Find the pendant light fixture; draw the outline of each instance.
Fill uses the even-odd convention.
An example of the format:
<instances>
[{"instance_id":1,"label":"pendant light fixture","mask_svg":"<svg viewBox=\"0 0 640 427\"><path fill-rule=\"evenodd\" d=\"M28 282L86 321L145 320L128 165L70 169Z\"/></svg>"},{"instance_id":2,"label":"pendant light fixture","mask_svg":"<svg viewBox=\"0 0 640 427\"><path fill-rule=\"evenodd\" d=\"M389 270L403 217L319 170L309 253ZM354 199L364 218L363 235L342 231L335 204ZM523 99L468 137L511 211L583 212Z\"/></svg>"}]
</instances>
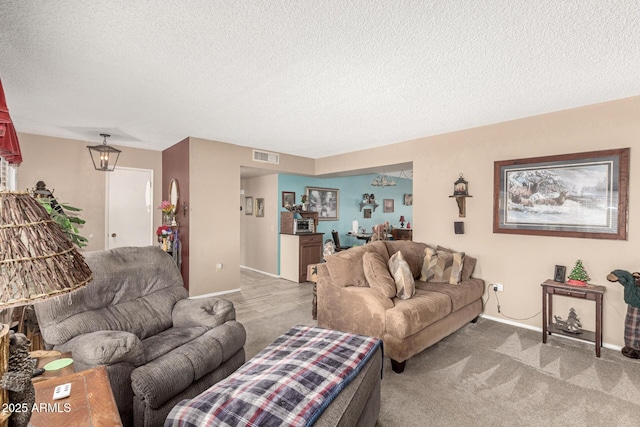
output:
<instances>
[{"instance_id":1,"label":"pendant light fixture","mask_svg":"<svg viewBox=\"0 0 640 427\"><path fill-rule=\"evenodd\" d=\"M102 145L86 146L89 150L95 169L101 171L113 171L119 158L121 151L106 144L106 139L111 135L102 133L103 141Z\"/></svg>"}]
</instances>

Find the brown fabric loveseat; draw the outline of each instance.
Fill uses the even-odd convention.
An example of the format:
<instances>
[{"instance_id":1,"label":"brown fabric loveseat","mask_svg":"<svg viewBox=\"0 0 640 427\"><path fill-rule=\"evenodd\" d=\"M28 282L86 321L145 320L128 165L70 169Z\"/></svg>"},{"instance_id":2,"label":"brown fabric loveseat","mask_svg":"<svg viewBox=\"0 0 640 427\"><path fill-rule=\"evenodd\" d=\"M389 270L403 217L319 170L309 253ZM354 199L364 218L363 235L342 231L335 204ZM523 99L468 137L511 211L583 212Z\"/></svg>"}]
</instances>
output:
<instances>
[{"instance_id":1,"label":"brown fabric loveseat","mask_svg":"<svg viewBox=\"0 0 640 427\"><path fill-rule=\"evenodd\" d=\"M470 277L477 262L474 258L457 253L441 247L433 248L421 243L410 241L379 241L340 252L327 258L327 262L318 265L317 282L317 304L318 326L381 338L384 343L384 354L391 359L393 370L398 373L403 372L406 360L459 329L469 322L475 322L482 311L483 280ZM392 258L404 257L415 283L415 295L401 288L389 273L388 260ZM437 281L453 271L457 278L443 283Z\"/></svg>"}]
</instances>

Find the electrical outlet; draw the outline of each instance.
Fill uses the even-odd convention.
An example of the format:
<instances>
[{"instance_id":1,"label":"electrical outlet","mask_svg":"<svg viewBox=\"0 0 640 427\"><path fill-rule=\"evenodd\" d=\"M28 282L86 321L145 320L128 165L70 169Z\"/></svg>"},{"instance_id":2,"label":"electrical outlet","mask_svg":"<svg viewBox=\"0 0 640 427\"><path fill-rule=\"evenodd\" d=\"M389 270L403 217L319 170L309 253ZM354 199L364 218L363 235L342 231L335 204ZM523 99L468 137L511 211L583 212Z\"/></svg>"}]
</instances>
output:
<instances>
[{"instance_id":1,"label":"electrical outlet","mask_svg":"<svg viewBox=\"0 0 640 427\"><path fill-rule=\"evenodd\" d=\"M223 267L223 264L222 263L218 263L217 265L216 263L215 270L216 272L220 271Z\"/></svg>"},{"instance_id":2,"label":"electrical outlet","mask_svg":"<svg viewBox=\"0 0 640 427\"><path fill-rule=\"evenodd\" d=\"M503 284L499 283L493 283L492 286L493 291L503 291L504 288Z\"/></svg>"}]
</instances>

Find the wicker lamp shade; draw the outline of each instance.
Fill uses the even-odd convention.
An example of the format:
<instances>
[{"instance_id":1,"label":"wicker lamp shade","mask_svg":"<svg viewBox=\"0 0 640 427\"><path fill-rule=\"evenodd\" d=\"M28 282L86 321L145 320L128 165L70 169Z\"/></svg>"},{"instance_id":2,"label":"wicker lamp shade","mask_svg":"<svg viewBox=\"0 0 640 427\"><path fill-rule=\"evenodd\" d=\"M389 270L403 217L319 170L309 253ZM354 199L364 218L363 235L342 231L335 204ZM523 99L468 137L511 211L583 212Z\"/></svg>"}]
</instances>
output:
<instances>
[{"instance_id":1,"label":"wicker lamp shade","mask_svg":"<svg viewBox=\"0 0 640 427\"><path fill-rule=\"evenodd\" d=\"M51 218L43 206L27 193L2 191L0 195L0 309L34 303L40 300L72 292L85 286L92 278L92 273L82 256L56 223Z\"/></svg>"}]
</instances>

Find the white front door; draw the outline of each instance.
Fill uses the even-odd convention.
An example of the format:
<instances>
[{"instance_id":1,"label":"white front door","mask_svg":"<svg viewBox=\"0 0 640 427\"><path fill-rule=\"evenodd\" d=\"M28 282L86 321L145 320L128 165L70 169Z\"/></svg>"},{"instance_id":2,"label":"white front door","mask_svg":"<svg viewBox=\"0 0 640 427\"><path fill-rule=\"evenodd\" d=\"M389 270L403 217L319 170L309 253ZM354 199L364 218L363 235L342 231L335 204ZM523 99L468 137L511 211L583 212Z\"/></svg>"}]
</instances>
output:
<instances>
[{"instance_id":1,"label":"white front door","mask_svg":"<svg viewBox=\"0 0 640 427\"><path fill-rule=\"evenodd\" d=\"M126 246L144 246L153 245L153 170L117 167L113 172L108 172L107 189L106 247L109 249Z\"/></svg>"}]
</instances>

